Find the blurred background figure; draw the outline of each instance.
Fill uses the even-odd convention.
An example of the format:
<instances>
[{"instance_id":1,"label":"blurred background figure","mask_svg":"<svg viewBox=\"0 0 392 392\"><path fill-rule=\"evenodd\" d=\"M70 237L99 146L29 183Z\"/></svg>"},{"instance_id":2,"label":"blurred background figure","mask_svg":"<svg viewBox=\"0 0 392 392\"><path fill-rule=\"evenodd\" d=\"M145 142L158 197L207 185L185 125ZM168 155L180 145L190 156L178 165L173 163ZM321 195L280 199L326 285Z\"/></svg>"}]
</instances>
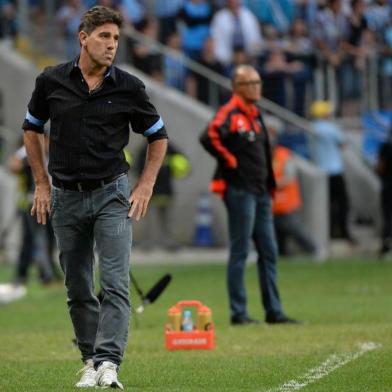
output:
<instances>
[{"instance_id":1,"label":"blurred background figure","mask_svg":"<svg viewBox=\"0 0 392 392\"><path fill-rule=\"evenodd\" d=\"M169 142L165 159L159 172L154 188L153 195L149 204L149 210L143 223L142 233L140 245L143 250L152 250L153 247L163 248L169 251L174 251L178 250L179 246L173 235L171 220L172 209L171 208L175 197L174 180L186 178L190 174L191 168L190 163L186 157L177 146ZM138 153L136 159L136 171L140 174L144 166L146 155L146 147L144 146Z\"/></svg>"},{"instance_id":2,"label":"blurred background figure","mask_svg":"<svg viewBox=\"0 0 392 392\"><path fill-rule=\"evenodd\" d=\"M180 26L180 30L182 41L182 48L186 56L196 61L200 60L204 44L209 35L210 29L210 24L213 13L213 9L207 0L184 0L184 3L178 15L179 21L181 22Z\"/></svg>"},{"instance_id":3,"label":"blurred background figure","mask_svg":"<svg viewBox=\"0 0 392 392\"><path fill-rule=\"evenodd\" d=\"M354 245L355 241L350 232L348 219L350 206L345 182L343 160L341 150L345 142L345 137L339 126L332 120L333 108L331 103L327 101L314 101L310 107L311 114L314 119L313 124L315 135L312 140L313 146L313 158L318 167L328 175L330 211L330 234L331 238L344 238Z\"/></svg>"},{"instance_id":4,"label":"blurred background figure","mask_svg":"<svg viewBox=\"0 0 392 392\"><path fill-rule=\"evenodd\" d=\"M78 32L81 17L87 10L83 4L81 0L66 0L58 11L56 17L59 27L64 38L65 52L65 56L70 59L75 58L79 53L80 49L79 44L76 39Z\"/></svg>"},{"instance_id":5,"label":"blurred background figure","mask_svg":"<svg viewBox=\"0 0 392 392\"><path fill-rule=\"evenodd\" d=\"M133 64L136 68L150 76L157 81L163 81L164 79L162 68L162 55L153 47L141 42L130 40L129 43L129 49ZM150 39L157 40L158 38L158 25L155 18L148 17L143 19L135 26L136 30L143 34Z\"/></svg>"},{"instance_id":6,"label":"blurred background figure","mask_svg":"<svg viewBox=\"0 0 392 392\"><path fill-rule=\"evenodd\" d=\"M214 48L217 60L226 66L229 67L233 59L233 54L235 49L241 48L250 56L254 56L261 50L262 38L260 27L256 16L247 8L241 4L241 0L227 0L227 6L216 13L212 21L211 28L211 34L215 44ZM227 72L229 76L230 68Z\"/></svg>"},{"instance_id":7,"label":"blurred background figure","mask_svg":"<svg viewBox=\"0 0 392 392\"><path fill-rule=\"evenodd\" d=\"M275 27L279 32L283 33L287 33L289 30L295 14L295 6L297 1L293 0L245 0L244 3L257 17L261 24L269 24Z\"/></svg>"},{"instance_id":8,"label":"blurred background figure","mask_svg":"<svg viewBox=\"0 0 392 392\"><path fill-rule=\"evenodd\" d=\"M381 54L383 55L381 73L382 82L381 83L381 103L383 108L388 108L388 107L392 101L392 12L390 12L389 22L386 28L383 32L380 48Z\"/></svg>"},{"instance_id":9,"label":"blurred background figure","mask_svg":"<svg viewBox=\"0 0 392 392\"><path fill-rule=\"evenodd\" d=\"M34 182L31 169L27 159L26 150L23 145L8 159L8 167L10 171L18 177L19 196L18 197L18 209L21 219L21 227L22 231L20 251L15 269L14 278L12 283L7 285L8 290L0 289L0 302L10 302L23 296L26 292L26 285L28 280L30 267L36 265L40 282L46 287L57 281L62 281L62 276L54 260L54 253L55 241L52 228L50 224L45 226L39 225L30 213L34 191Z\"/></svg>"},{"instance_id":10,"label":"blurred background figure","mask_svg":"<svg viewBox=\"0 0 392 392\"><path fill-rule=\"evenodd\" d=\"M381 195L382 228L382 241L379 256L382 257L392 249L392 127L391 129L388 138L384 144L383 143L379 151L379 155L377 167L377 171L380 177L382 186Z\"/></svg>"},{"instance_id":11,"label":"blurred background figure","mask_svg":"<svg viewBox=\"0 0 392 392\"><path fill-rule=\"evenodd\" d=\"M289 149L279 144L279 133L283 130L284 124L277 117L269 116L265 118L266 127L268 131L273 152L272 159L273 170L276 183L276 188L273 196L272 209L274 217L274 224L277 237L279 252L280 255L290 255L287 242L291 239L304 251L309 254L317 261L323 261L325 257L309 233L300 215L301 208L303 203L301 193L300 184L293 152Z\"/></svg>"},{"instance_id":12,"label":"blurred background figure","mask_svg":"<svg viewBox=\"0 0 392 392\"><path fill-rule=\"evenodd\" d=\"M182 5L185 0L153 0L154 6L154 12L158 20L159 24L159 41L164 44L167 40L167 37L172 33L177 30L177 16Z\"/></svg>"},{"instance_id":13,"label":"blurred background figure","mask_svg":"<svg viewBox=\"0 0 392 392\"><path fill-rule=\"evenodd\" d=\"M168 53L164 55L163 64L163 71L164 75L165 85L175 88L181 91L185 91L186 80L187 76L187 70L184 62L182 57L175 57ZM180 52L182 44L180 34L176 31L174 31L168 35L166 43L167 47L173 50Z\"/></svg>"},{"instance_id":14,"label":"blurred background figure","mask_svg":"<svg viewBox=\"0 0 392 392\"><path fill-rule=\"evenodd\" d=\"M194 72L188 77L187 90L188 94L197 98L201 102L208 104L213 101L220 102L221 92L218 86L212 84L204 75ZM205 40L199 63L208 69L219 74L224 74L224 66L216 59L214 48L214 42L211 36Z\"/></svg>"},{"instance_id":15,"label":"blurred background figure","mask_svg":"<svg viewBox=\"0 0 392 392\"><path fill-rule=\"evenodd\" d=\"M16 10L16 1L8 0L0 0L0 40L11 40L15 37L17 33Z\"/></svg>"},{"instance_id":16,"label":"blurred background figure","mask_svg":"<svg viewBox=\"0 0 392 392\"><path fill-rule=\"evenodd\" d=\"M265 61L261 68L261 73L264 83L265 97L284 107L288 106L286 103L287 94L286 90L287 86L287 80L291 81L292 85L293 96L292 101L294 106L293 111L300 116L304 116L305 112L305 103L306 83L310 78L310 74L307 68L302 62L294 60L289 62L286 57L285 53L280 49L274 49L268 53Z\"/></svg>"},{"instance_id":17,"label":"blurred background figure","mask_svg":"<svg viewBox=\"0 0 392 392\"><path fill-rule=\"evenodd\" d=\"M146 11L146 5L144 0L121 0L121 5L120 10L124 18L125 23L129 24L136 27L138 24L143 22L147 18Z\"/></svg>"}]
</instances>

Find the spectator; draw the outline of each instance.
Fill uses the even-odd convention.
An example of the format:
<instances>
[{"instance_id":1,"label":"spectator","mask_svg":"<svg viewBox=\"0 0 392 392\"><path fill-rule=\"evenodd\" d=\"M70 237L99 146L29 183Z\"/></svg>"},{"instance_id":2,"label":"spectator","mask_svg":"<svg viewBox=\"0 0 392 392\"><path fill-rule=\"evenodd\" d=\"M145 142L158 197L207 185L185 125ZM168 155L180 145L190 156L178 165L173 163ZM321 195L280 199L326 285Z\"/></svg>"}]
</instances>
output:
<instances>
[{"instance_id":1,"label":"spectator","mask_svg":"<svg viewBox=\"0 0 392 392\"><path fill-rule=\"evenodd\" d=\"M368 28L368 24L365 17L366 3L362 0L354 0L350 3L352 8L348 18L348 36L346 45L347 57L343 67L346 67L344 74L343 84L345 93L344 99L351 100L350 104L355 106L355 101L360 97L362 84L362 75L365 70L366 64L366 59L369 55L370 49L375 46L373 35ZM348 102L344 103L347 107Z\"/></svg>"},{"instance_id":2,"label":"spectator","mask_svg":"<svg viewBox=\"0 0 392 392\"><path fill-rule=\"evenodd\" d=\"M313 154L315 162L320 169L328 175L330 211L330 234L332 238L342 238L347 240L352 244L356 243L349 230L348 218L349 216L349 203L344 176L344 168L341 150L344 144L345 140L344 134L336 123L331 120L333 111L332 104L327 101L316 101L310 106L311 114L314 118L313 127L315 134L313 141Z\"/></svg>"},{"instance_id":3,"label":"spectator","mask_svg":"<svg viewBox=\"0 0 392 392\"><path fill-rule=\"evenodd\" d=\"M269 53L267 52L273 51L277 49L285 49L285 47L287 43L283 38L282 34L272 25L268 24L269 25L264 25L262 30L263 32L263 51Z\"/></svg>"},{"instance_id":4,"label":"spectator","mask_svg":"<svg viewBox=\"0 0 392 392\"><path fill-rule=\"evenodd\" d=\"M180 10L178 17L183 22L180 29L182 40L183 49L186 55L187 56L196 61L200 61L201 53L205 41L209 35L210 25L213 13L211 5L205 0L184 0L184 4Z\"/></svg>"},{"instance_id":5,"label":"spectator","mask_svg":"<svg viewBox=\"0 0 392 392\"><path fill-rule=\"evenodd\" d=\"M383 57L382 61L381 78L381 92L382 96L381 103L382 107L392 109L392 13L391 13L388 26L384 32L380 50Z\"/></svg>"},{"instance_id":6,"label":"spectator","mask_svg":"<svg viewBox=\"0 0 392 392\"><path fill-rule=\"evenodd\" d=\"M240 0L227 0L227 6L216 13L212 21L211 28L212 37L215 43L215 55L218 61L228 68L233 60L233 53L236 48L243 48L247 54L252 57L256 55L260 52L262 44L262 37L259 25L256 17L251 11L242 5Z\"/></svg>"},{"instance_id":7,"label":"spectator","mask_svg":"<svg viewBox=\"0 0 392 392\"><path fill-rule=\"evenodd\" d=\"M374 32L379 40L382 40L383 35L389 23L389 19L391 14L391 4L388 4L388 0L375 0L368 8L366 12L366 17L369 28Z\"/></svg>"},{"instance_id":8,"label":"spectator","mask_svg":"<svg viewBox=\"0 0 392 392\"><path fill-rule=\"evenodd\" d=\"M295 13L295 0L245 0L244 4L255 14L262 25L266 24L270 24L276 28L280 33L288 33L290 29Z\"/></svg>"},{"instance_id":9,"label":"spectator","mask_svg":"<svg viewBox=\"0 0 392 392\"><path fill-rule=\"evenodd\" d=\"M320 7L324 5L325 0L296 0L296 9L295 16L297 19L301 19L305 21L306 25L311 28L315 25L316 17L318 11Z\"/></svg>"},{"instance_id":10,"label":"spectator","mask_svg":"<svg viewBox=\"0 0 392 392\"><path fill-rule=\"evenodd\" d=\"M138 24L143 22L147 16L146 11L145 0L121 0L122 8L121 6L122 13L124 17L125 22L131 25L136 27Z\"/></svg>"},{"instance_id":11,"label":"spectator","mask_svg":"<svg viewBox=\"0 0 392 392\"><path fill-rule=\"evenodd\" d=\"M153 46L140 42L131 42L132 61L134 66L143 72L149 75L154 79L158 81L163 81L162 64L162 56ZM158 25L156 20L148 17L138 24L137 29L141 33L154 40L156 40L158 35Z\"/></svg>"},{"instance_id":12,"label":"spectator","mask_svg":"<svg viewBox=\"0 0 392 392\"><path fill-rule=\"evenodd\" d=\"M347 16L342 11L342 5L341 0L327 0L327 7L317 13L315 31L314 33L316 45L328 63L336 68L340 66L344 57L344 45L347 39L348 31L348 23Z\"/></svg>"},{"instance_id":13,"label":"spectator","mask_svg":"<svg viewBox=\"0 0 392 392\"><path fill-rule=\"evenodd\" d=\"M212 105L213 101L220 102L220 91L218 86L212 83L204 76L198 73L193 73L188 83L188 92L192 96L197 97L198 100L206 104ZM210 36L205 42L201 55L200 64L217 73L223 75L224 73L224 68L220 62L216 59L214 49L214 41Z\"/></svg>"},{"instance_id":14,"label":"spectator","mask_svg":"<svg viewBox=\"0 0 392 392\"><path fill-rule=\"evenodd\" d=\"M315 65L314 52L315 50L314 45L309 35L308 29L306 23L301 19L295 19L293 23L290 35L286 42L285 50L289 54L289 59L300 61L310 68L313 68Z\"/></svg>"},{"instance_id":15,"label":"spectator","mask_svg":"<svg viewBox=\"0 0 392 392\"><path fill-rule=\"evenodd\" d=\"M184 1L185 0L154 0L154 13L158 20L159 24L159 38L160 42L164 43L167 41L167 37L172 33L177 30L177 16L180 9Z\"/></svg>"},{"instance_id":16,"label":"spectator","mask_svg":"<svg viewBox=\"0 0 392 392\"><path fill-rule=\"evenodd\" d=\"M5 39L14 39L17 33L16 10L16 5L14 1L8 0L0 0L0 40Z\"/></svg>"},{"instance_id":17,"label":"spectator","mask_svg":"<svg viewBox=\"0 0 392 392\"><path fill-rule=\"evenodd\" d=\"M75 58L79 54L80 48L78 43L76 39L80 22L80 19L86 10L84 6L80 0L66 0L64 5L60 7L59 11L57 13L56 18L63 35L64 39L65 49L65 56L70 59Z\"/></svg>"},{"instance_id":18,"label":"spectator","mask_svg":"<svg viewBox=\"0 0 392 392\"><path fill-rule=\"evenodd\" d=\"M230 251L227 272L227 282L230 302L231 324L236 325L256 324L259 322L249 317L247 310L247 301L244 280L245 265L250 247L250 240L253 239L258 255L257 265L259 282L265 313L265 321L270 324L297 323L285 315L282 308L276 281L276 270L277 248L272 217L270 193L275 187L268 135L263 123L262 117L255 104L261 97L261 83L260 76L254 68L248 65L242 65L235 69L233 75L233 96L227 104L221 107L201 138L201 142L206 149L217 161L217 167L212 188L223 197L228 216Z\"/></svg>"},{"instance_id":19,"label":"spectator","mask_svg":"<svg viewBox=\"0 0 392 392\"><path fill-rule=\"evenodd\" d=\"M380 147L378 160L377 171L380 177L382 186L381 191L381 201L382 223L382 241L379 256L383 256L392 249L392 127L389 134L389 135L384 144Z\"/></svg>"},{"instance_id":20,"label":"spectator","mask_svg":"<svg viewBox=\"0 0 392 392\"><path fill-rule=\"evenodd\" d=\"M290 80L292 82L293 90L293 96L291 100L294 112L300 116L304 116L305 108L306 83L310 79L311 75L308 69L303 63L296 61L288 62L283 50L277 49L268 54L267 58L261 69L261 74L263 78L265 86L265 97L284 107L288 107L287 101L286 84L286 80Z\"/></svg>"},{"instance_id":21,"label":"spectator","mask_svg":"<svg viewBox=\"0 0 392 392\"><path fill-rule=\"evenodd\" d=\"M342 0L328 0L326 8L317 14L317 22L315 26L315 38L316 45L322 56L320 65L324 74L327 75L328 71L327 65L331 66L334 72L334 76L332 88L330 82L323 87L329 89L328 94L334 97L335 103L339 114L344 113L347 108L342 104L352 96L353 84L352 78L353 70L353 64L348 56L349 52L349 46L348 42L349 34L349 23L347 15L343 11ZM331 79L326 77L325 81L331 82ZM351 109L351 104L347 106Z\"/></svg>"},{"instance_id":22,"label":"spectator","mask_svg":"<svg viewBox=\"0 0 392 392\"><path fill-rule=\"evenodd\" d=\"M178 52L179 57L175 57L168 53L164 55L164 79L166 85L177 89L183 91L185 90L186 73L186 67L184 62L181 57L181 38L178 32L175 31L168 35L166 44L169 48Z\"/></svg>"}]
</instances>

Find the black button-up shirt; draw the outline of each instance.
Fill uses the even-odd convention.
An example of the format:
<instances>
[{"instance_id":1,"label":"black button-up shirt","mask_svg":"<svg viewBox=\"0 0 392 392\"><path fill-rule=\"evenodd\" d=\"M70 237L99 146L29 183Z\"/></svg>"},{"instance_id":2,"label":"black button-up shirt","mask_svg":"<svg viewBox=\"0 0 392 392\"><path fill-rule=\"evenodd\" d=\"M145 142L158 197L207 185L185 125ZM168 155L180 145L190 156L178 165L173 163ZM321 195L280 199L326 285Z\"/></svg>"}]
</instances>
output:
<instances>
[{"instance_id":1,"label":"black button-up shirt","mask_svg":"<svg viewBox=\"0 0 392 392\"><path fill-rule=\"evenodd\" d=\"M37 78L36 83L22 128L43 134L45 121L50 120L49 174L62 181L78 181L104 179L129 170L123 150L129 141L129 123L135 133L143 134L150 142L167 137L163 122L146 94L144 84L137 78L113 66L108 69L102 85L91 94L76 61L46 68Z\"/></svg>"}]
</instances>

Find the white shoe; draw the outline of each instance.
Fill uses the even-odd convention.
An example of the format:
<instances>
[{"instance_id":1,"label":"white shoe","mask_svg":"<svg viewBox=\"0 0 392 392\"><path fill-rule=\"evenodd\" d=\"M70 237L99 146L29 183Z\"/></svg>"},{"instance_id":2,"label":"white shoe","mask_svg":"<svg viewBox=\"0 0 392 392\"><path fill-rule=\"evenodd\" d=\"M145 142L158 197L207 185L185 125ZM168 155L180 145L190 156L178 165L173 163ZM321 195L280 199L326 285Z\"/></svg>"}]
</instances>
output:
<instances>
[{"instance_id":1,"label":"white shoe","mask_svg":"<svg viewBox=\"0 0 392 392\"><path fill-rule=\"evenodd\" d=\"M122 390L124 389L122 384L118 381L117 374L117 365L109 361L105 361L100 364L97 370L96 375L96 385L102 388L118 388Z\"/></svg>"},{"instance_id":2,"label":"white shoe","mask_svg":"<svg viewBox=\"0 0 392 392\"><path fill-rule=\"evenodd\" d=\"M313 257L314 262L320 264L325 262L328 258L328 252L324 247L320 247L314 252Z\"/></svg>"},{"instance_id":3,"label":"white shoe","mask_svg":"<svg viewBox=\"0 0 392 392\"><path fill-rule=\"evenodd\" d=\"M10 283L12 284L1 284L0 287L0 305L3 304L7 304L13 302L22 298L26 295L27 291L25 286L24 285L14 284Z\"/></svg>"},{"instance_id":4,"label":"white shoe","mask_svg":"<svg viewBox=\"0 0 392 392\"><path fill-rule=\"evenodd\" d=\"M75 385L75 387L80 388L95 387L96 385L96 371L94 368L94 364L92 359L90 359L85 362L85 366L82 369L77 372L77 374L82 374L82 375L79 381Z\"/></svg>"}]
</instances>

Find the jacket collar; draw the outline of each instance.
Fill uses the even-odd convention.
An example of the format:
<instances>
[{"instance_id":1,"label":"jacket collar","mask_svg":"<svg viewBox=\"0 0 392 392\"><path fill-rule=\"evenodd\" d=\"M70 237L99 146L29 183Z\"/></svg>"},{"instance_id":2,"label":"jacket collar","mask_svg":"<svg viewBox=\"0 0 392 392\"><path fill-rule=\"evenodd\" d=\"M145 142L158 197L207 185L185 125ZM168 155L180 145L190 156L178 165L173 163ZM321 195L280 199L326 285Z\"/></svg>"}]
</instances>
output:
<instances>
[{"instance_id":1,"label":"jacket collar","mask_svg":"<svg viewBox=\"0 0 392 392\"><path fill-rule=\"evenodd\" d=\"M247 106L243 100L240 96L234 94L231 99L232 103L233 103L243 112L248 116L254 118L258 116L259 115L259 111L255 104L250 105L252 106Z\"/></svg>"}]
</instances>

